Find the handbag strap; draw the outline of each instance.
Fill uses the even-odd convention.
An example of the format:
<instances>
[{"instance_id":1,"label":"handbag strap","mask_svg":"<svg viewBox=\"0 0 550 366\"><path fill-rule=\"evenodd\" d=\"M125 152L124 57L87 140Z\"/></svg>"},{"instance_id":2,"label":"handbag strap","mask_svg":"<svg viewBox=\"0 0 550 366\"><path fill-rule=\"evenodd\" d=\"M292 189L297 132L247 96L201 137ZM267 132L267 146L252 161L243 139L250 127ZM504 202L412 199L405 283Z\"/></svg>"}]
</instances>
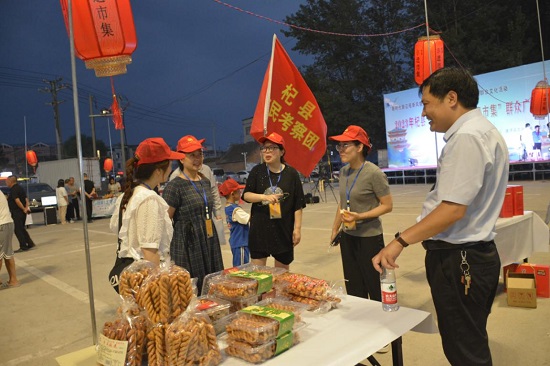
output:
<instances>
[{"instance_id":1,"label":"handbag strap","mask_svg":"<svg viewBox=\"0 0 550 366\"><path fill-rule=\"evenodd\" d=\"M122 202L123 200L121 198L121 203L119 209L119 213L118 232L117 237L118 239L117 256L117 258L119 253L122 241L119 236L122 224Z\"/></svg>"}]
</instances>

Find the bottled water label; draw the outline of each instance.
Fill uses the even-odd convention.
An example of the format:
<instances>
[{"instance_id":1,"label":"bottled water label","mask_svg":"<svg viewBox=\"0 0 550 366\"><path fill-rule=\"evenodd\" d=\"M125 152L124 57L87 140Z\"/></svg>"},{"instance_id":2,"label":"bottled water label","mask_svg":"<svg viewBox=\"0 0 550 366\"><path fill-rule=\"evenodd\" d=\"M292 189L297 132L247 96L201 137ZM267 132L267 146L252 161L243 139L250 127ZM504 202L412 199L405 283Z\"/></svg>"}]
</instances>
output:
<instances>
[{"instance_id":1,"label":"bottled water label","mask_svg":"<svg viewBox=\"0 0 550 366\"><path fill-rule=\"evenodd\" d=\"M396 284L394 283L381 283L382 297L382 303L385 304L397 304L397 293Z\"/></svg>"}]
</instances>

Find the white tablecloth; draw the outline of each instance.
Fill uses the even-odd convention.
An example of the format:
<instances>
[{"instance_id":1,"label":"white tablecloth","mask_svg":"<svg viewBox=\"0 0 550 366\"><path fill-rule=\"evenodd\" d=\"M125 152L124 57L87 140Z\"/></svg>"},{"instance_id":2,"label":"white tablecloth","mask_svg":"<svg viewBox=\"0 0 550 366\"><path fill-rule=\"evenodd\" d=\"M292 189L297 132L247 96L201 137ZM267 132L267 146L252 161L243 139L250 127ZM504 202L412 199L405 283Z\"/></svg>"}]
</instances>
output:
<instances>
[{"instance_id":1,"label":"white tablecloth","mask_svg":"<svg viewBox=\"0 0 550 366\"><path fill-rule=\"evenodd\" d=\"M524 215L507 218L498 218L496 225L496 230L497 234L495 241L500 257L502 266L517 262L529 257L534 252L548 252L550 248L549 243L549 228L541 218L535 213L531 211L525 211Z\"/></svg>"},{"instance_id":2,"label":"white tablecloth","mask_svg":"<svg viewBox=\"0 0 550 366\"><path fill-rule=\"evenodd\" d=\"M294 365L307 365L340 366L355 365L386 345L411 330L429 333L438 332L430 313L418 310L402 307L396 312L383 312L381 303L347 295L344 299L340 307L322 315L306 314L303 320L308 324L306 328L300 332L300 343L274 358L269 360L262 364L268 366L279 365L283 366ZM251 365L244 361L236 358L228 357L222 365Z\"/></svg>"}]
</instances>

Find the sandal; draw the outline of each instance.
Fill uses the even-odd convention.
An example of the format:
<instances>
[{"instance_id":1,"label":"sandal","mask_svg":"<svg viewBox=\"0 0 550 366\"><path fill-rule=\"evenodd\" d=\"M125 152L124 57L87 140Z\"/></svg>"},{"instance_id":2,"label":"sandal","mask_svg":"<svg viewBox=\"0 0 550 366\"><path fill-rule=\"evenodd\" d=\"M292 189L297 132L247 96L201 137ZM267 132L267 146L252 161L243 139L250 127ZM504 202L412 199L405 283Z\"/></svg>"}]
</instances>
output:
<instances>
[{"instance_id":1,"label":"sandal","mask_svg":"<svg viewBox=\"0 0 550 366\"><path fill-rule=\"evenodd\" d=\"M3 290L13 288L20 287L21 285L22 284L18 283L15 285L11 285L8 283L1 283L0 286L0 290Z\"/></svg>"}]
</instances>

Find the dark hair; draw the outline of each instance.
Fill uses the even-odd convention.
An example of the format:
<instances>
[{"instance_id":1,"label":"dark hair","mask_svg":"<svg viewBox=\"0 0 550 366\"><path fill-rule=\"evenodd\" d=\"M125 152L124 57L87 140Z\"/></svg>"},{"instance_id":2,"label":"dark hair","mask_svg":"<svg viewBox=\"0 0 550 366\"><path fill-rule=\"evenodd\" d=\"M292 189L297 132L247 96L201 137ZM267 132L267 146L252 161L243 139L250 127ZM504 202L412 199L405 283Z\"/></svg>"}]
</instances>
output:
<instances>
[{"instance_id":1,"label":"dark hair","mask_svg":"<svg viewBox=\"0 0 550 366\"><path fill-rule=\"evenodd\" d=\"M111 176L110 178L109 176L109 183L111 180L115 181L115 178Z\"/></svg>"},{"instance_id":2,"label":"dark hair","mask_svg":"<svg viewBox=\"0 0 550 366\"><path fill-rule=\"evenodd\" d=\"M57 186L58 188L60 187L64 187L65 183L64 179L59 179L58 182Z\"/></svg>"},{"instance_id":3,"label":"dark hair","mask_svg":"<svg viewBox=\"0 0 550 366\"><path fill-rule=\"evenodd\" d=\"M479 100L479 91L477 82L469 71L459 68L450 67L440 69L431 74L419 87L419 95L421 96L425 87L430 87L429 93L441 100L451 91L456 92L459 103L466 109L472 109L476 108Z\"/></svg>"},{"instance_id":4,"label":"dark hair","mask_svg":"<svg viewBox=\"0 0 550 366\"><path fill-rule=\"evenodd\" d=\"M139 185L141 180L145 180L151 177L155 170L159 169L166 170L170 164L170 160L164 160L160 162L152 163L145 163L141 165L137 166L138 159L134 157L128 159L126 163L126 183L123 197L121 203L121 209L125 210L126 206L133 194L135 187Z\"/></svg>"},{"instance_id":5,"label":"dark hair","mask_svg":"<svg viewBox=\"0 0 550 366\"><path fill-rule=\"evenodd\" d=\"M371 147L366 145L361 142L357 140L354 140L352 141L356 146L363 145L362 154L365 159L366 159L371 150Z\"/></svg>"}]
</instances>

